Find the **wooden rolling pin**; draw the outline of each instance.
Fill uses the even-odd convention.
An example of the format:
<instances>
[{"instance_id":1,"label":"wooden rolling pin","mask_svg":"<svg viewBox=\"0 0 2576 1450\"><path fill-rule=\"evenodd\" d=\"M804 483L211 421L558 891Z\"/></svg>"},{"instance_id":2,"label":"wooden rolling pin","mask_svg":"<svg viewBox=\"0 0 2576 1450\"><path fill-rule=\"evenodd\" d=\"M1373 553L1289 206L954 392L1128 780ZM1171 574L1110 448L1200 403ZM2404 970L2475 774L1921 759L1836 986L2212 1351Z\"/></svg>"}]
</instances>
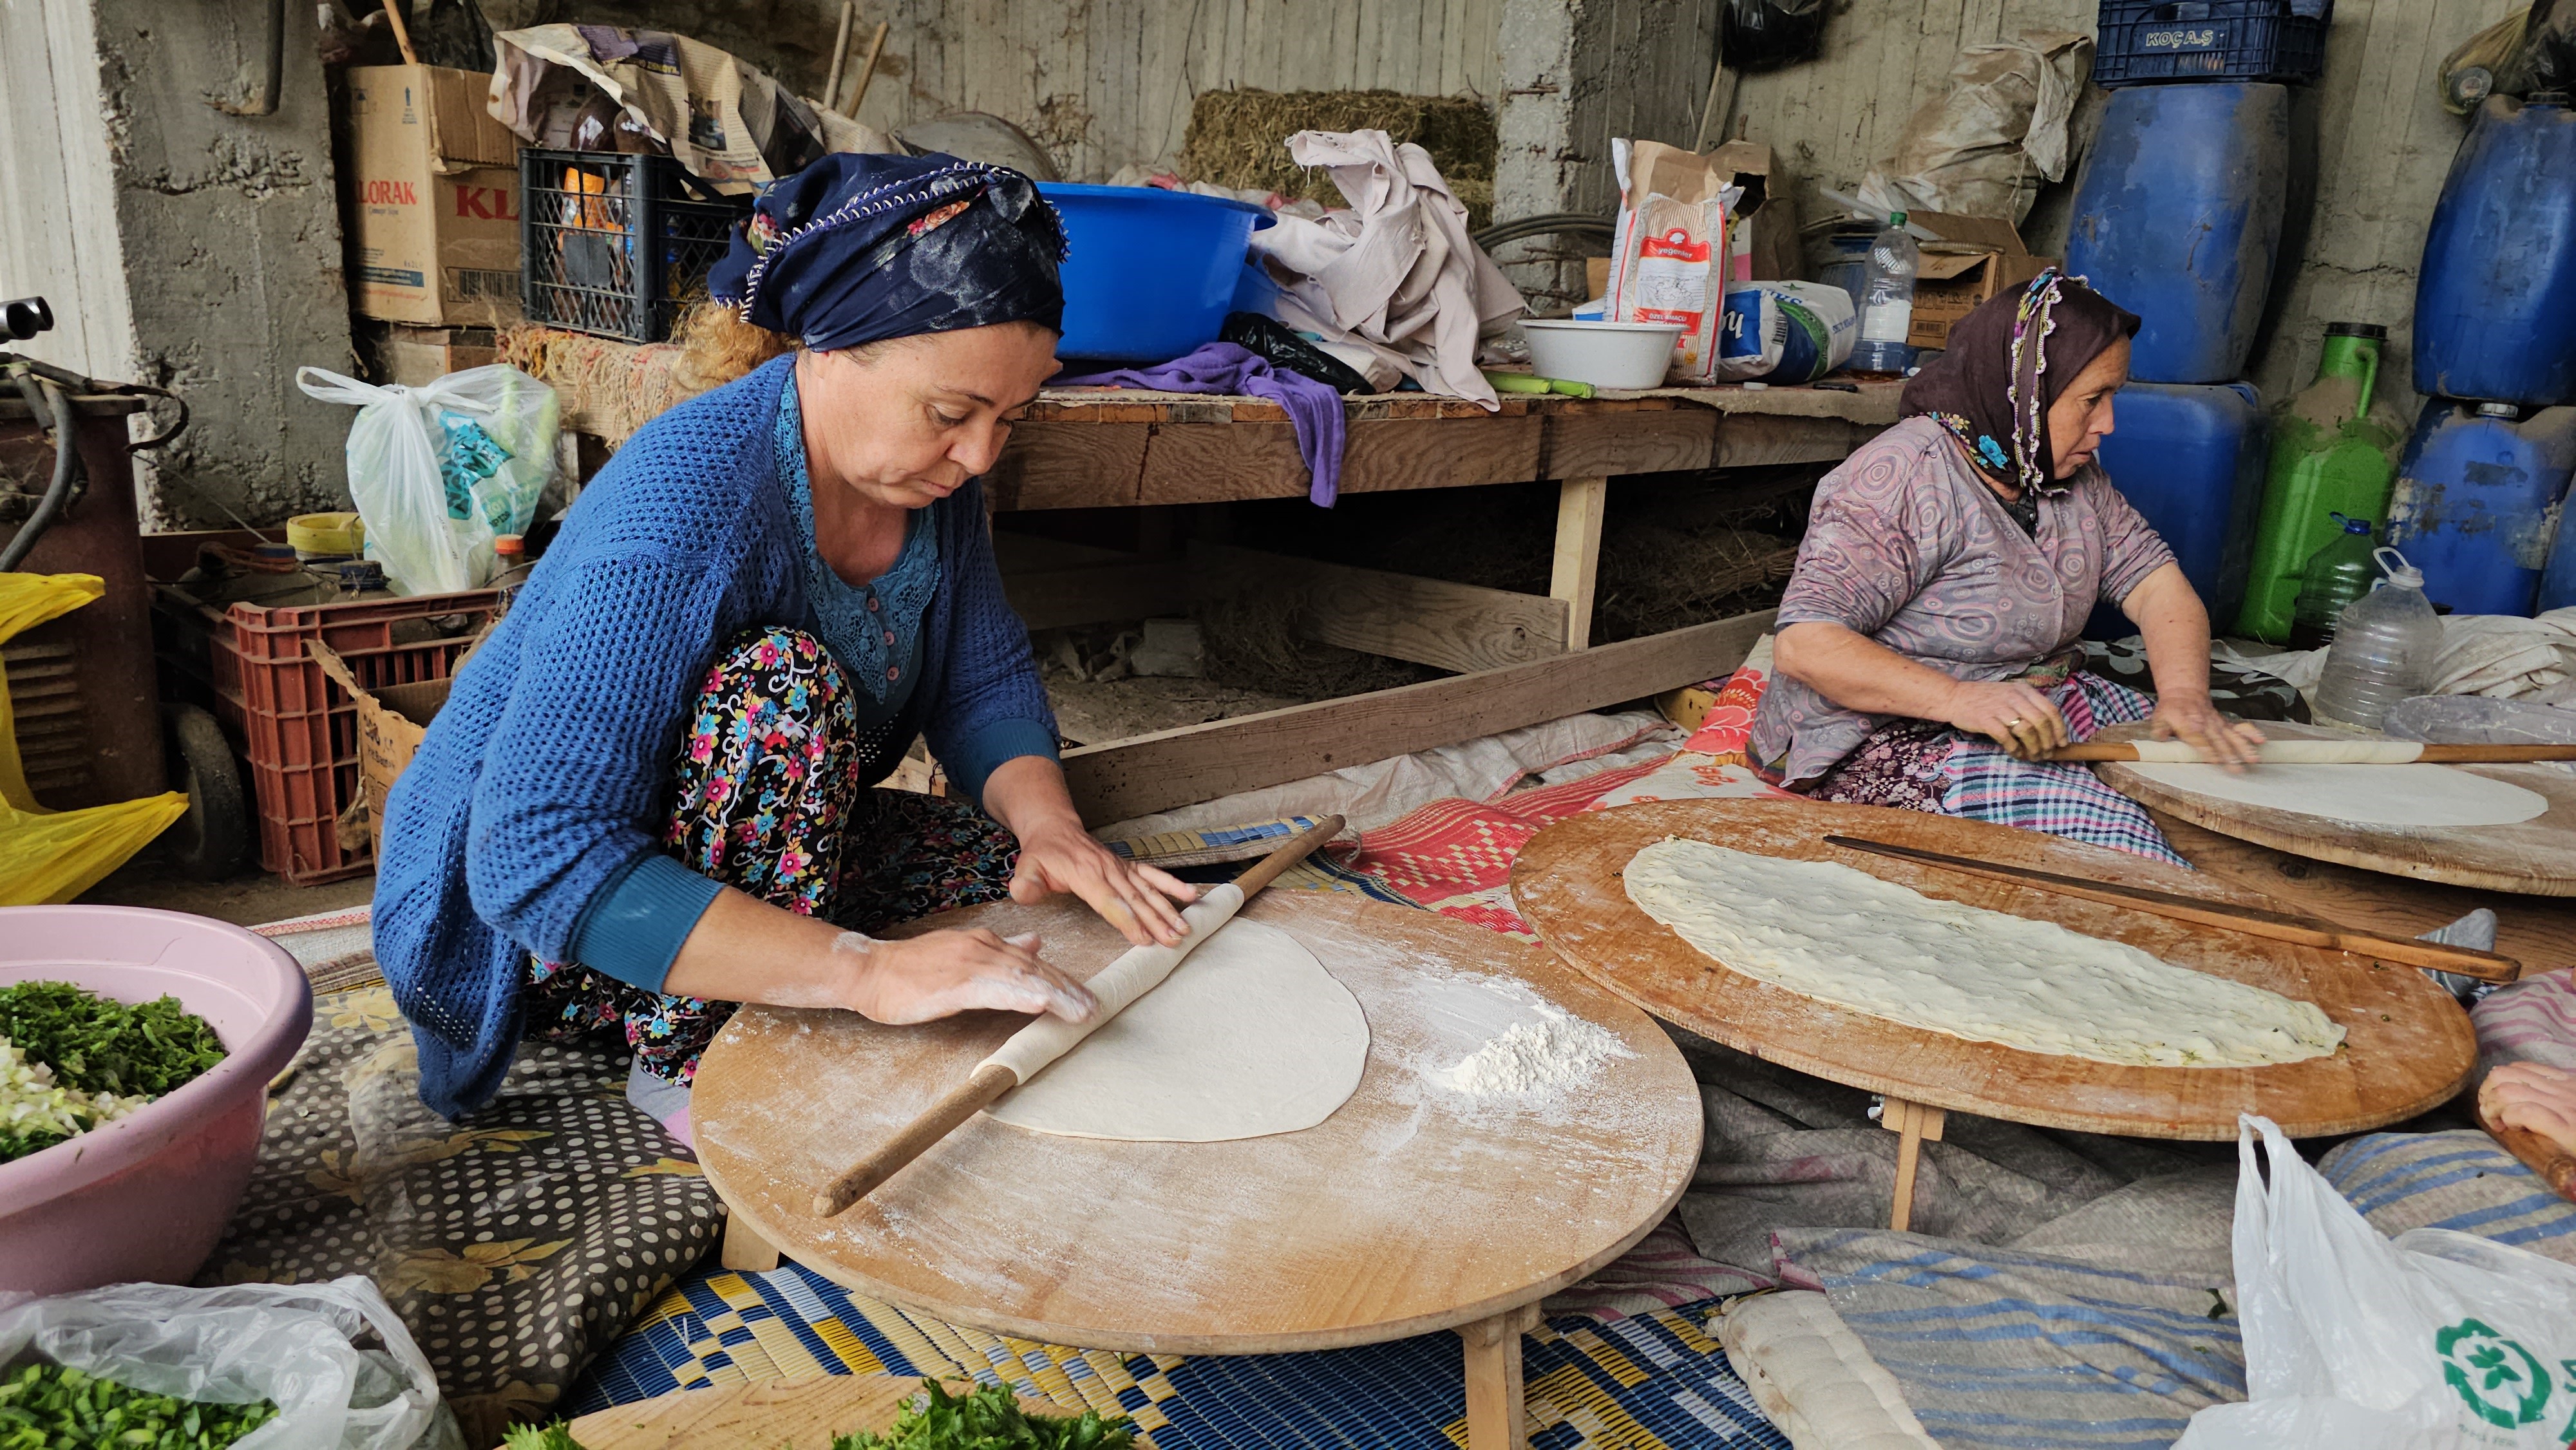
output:
<instances>
[{"instance_id":1,"label":"wooden rolling pin","mask_svg":"<svg viewBox=\"0 0 2576 1450\"><path fill-rule=\"evenodd\" d=\"M1826 844L2008 882L2062 895L2132 908L2166 917L2277 940L2350 952L2399 963L2457 973L2480 980L2503 983L2518 980L2522 969L2518 960L2485 951L2355 930L2318 918L2208 901L2176 893L2123 885L1858 838L1828 834Z\"/></svg>"},{"instance_id":2,"label":"wooden rolling pin","mask_svg":"<svg viewBox=\"0 0 2576 1450\"><path fill-rule=\"evenodd\" d=\"M2576 745L2446 744L2377 739L2265 741L2258 748L2259 764L2521 763L2576 760ZM2063 762L2138 761L2161 763L2200 763L2204 758L2182 741L2141 740L2116 742L2095 741L2061 747L2043 758Z\"/></svg>"},{"instance_id":3,"label":"wooden rolling pin","mask_svg":"<svg viewBox=\"0 0 2576 1450\"><path fill-rule=\"evenodd\" d=\"M1216 886L1183 913L1191 929L1178 947L1136 946L1088 982L1100 1002L1093 1019L1081 1024L1041 1015L978 1065L971 1075L893 1137L814 1195L812 1210L817 1217L833 1217L851 1206L976 1114L1037 1073L1167 977L1199 942L1216 933L1251 897L1343 829L1344 818L1335 814L1274 850L1233 881Z\"/></svg>"}]
</instances>

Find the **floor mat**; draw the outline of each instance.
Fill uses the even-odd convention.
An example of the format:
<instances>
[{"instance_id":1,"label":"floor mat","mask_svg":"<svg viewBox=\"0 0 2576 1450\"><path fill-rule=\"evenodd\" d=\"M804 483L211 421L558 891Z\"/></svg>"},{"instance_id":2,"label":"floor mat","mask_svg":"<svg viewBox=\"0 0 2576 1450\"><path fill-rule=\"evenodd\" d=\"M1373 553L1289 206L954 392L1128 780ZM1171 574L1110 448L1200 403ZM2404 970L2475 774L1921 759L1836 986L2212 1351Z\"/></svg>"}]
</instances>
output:
<instances>
[{"instance_id":1,"label":"floor mat","mask_svg":"<svg viewBox=\"0 0 2576 1450\"><path fill-rule=\"evenodd\" d=\"M703 1272L672 1288L575 1388L568 1410L575 1415L684 1388L812 1373L962 1374L1050 1399L1072 1412L1086 1407L1131 1413L1160 1450L1266 1450L1287 1445L1443 1449L1465 1445L1460 1342L1445 1332L1346 1350L1242 1357L1133 1355L1050 1346L955 1327L858 1296L795 1264L765 1273ZM1716 1300L1598 1322L1576 1316L1553 1317L1523 1339L1531 1450L1658 1450L1662 1447L1787 1447L1701 1326Z\"/></svg>"}]
</instances>

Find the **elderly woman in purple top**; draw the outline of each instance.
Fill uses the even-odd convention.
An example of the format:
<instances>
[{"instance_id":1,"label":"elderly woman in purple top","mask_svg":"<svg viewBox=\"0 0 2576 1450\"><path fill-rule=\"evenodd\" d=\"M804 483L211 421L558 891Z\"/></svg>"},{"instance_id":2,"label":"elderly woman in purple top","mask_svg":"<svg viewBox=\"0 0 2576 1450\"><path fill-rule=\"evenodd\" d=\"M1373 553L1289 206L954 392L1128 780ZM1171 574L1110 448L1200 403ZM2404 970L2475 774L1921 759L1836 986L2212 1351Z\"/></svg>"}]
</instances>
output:
<instances>
[{"instance_id":1,"label":"elderly woman in purple top","mask_svg":"<svg viewBox=\"0 0 2576 1450\"><path fill-rule=\"evenodd\" d=\"M2141 320L2053 269L2026 287L1991 299L1953 329L1948 349L1904 388L1905 418L1823 479L1778 619L1774 680L1757 710L1751 745L1758 768L1815 799L1902 807L2021 826L2180 863L2150 818L2079 765L2047 764L2037 758L2106 724L2147 720L2157 738L2182 738L2204 757L2235 768L2252 761L2260 733L2219 715L2209 696L2209 617L2168 547L2121 496L2097 460ZM2097 601L2115 603L2141 631L2156 687L2152 698L2077 669L2079 634Z\"/></svg>"}]
</instances>

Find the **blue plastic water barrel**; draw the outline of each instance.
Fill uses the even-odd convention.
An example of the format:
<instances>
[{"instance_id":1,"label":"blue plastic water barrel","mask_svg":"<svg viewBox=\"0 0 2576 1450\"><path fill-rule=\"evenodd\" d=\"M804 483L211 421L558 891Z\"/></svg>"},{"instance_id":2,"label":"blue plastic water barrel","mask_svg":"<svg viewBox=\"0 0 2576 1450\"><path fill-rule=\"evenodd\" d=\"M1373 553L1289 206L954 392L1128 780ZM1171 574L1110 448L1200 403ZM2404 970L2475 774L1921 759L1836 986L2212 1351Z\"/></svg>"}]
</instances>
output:
<instances>
[{"instance_id":1,"label":"blue plastic water barrel","mask_svg":"<svg viewBox=\"0 0 2576 1450\"><path fill-rule=\"evenodd\" d=\"M2474 404L2429 398L2401 455L2390 509L2389 541L2426 575L2426 593L2435 605L2459 614L2529 615L2552 547L2560 503L2576 465L2576 407L2555 407L2528 414L2501 403Z\"/></svg>"},{"instance_id":2,"label":"blue plastic water barrel","mask_svg":"<svg viewBox=\"0 0 2576 1450\"><path fill-rule=\"evenodd\" d=\"M2426 395L2542 406L2576 401L2576 114L2560 96L2534 97L2527 105L2498 94L2485 101L2456 153L2429 228L2420 270L2414 322L2414 387Z\"/></svg>"},{"instance_id":3,"label":"blue plastic water barrel","mask_svg":"<svg viewBox=\"0 0 2576 1450\"><path fill-rule=\"evenodd\" d=\"M2242 376L2254 342L2280 239L2289 154L2289 91L2268 83L2142 85L2112 92L2099 134L2080 171L2067 250L2068 270L2144 320L2134 344L2132 377L2155 383L2216 384Z\"/></svg>"},{"instance_id":4,"label":"blue plastic water barrel","mask_svg":"<svg viewBox=\"0 0 2576 1450\"><path fill-rule=\"evenodd\" d=\"M2244 599L2268 455L2269 424L2256 390L2243 381L2212 386L2132 382L2114 399L2114 430L2102 443L2099 459L2116 487L2160 534L2214 619L2231 620ZM2116 638L2137 632L2115 608L2104 604L2086 632L2094 638Z\"/></svg>"},{"instance_id":5,"label":"blue plastic water barrel","mask_svg":"<svg viewBox=\"0 0 2576 1450\"><path fill-rule=\"evenodd\" d=\"M1041 182L1037 189L1062 215L1069 250L1060 272L1066 300L1059 356L1071 361L1166 362L1216 338L1244 275L1247 242L1253 231L1276 224L1266 209L1233 200L1153 188Z\"/></svg>"}]
</instances>

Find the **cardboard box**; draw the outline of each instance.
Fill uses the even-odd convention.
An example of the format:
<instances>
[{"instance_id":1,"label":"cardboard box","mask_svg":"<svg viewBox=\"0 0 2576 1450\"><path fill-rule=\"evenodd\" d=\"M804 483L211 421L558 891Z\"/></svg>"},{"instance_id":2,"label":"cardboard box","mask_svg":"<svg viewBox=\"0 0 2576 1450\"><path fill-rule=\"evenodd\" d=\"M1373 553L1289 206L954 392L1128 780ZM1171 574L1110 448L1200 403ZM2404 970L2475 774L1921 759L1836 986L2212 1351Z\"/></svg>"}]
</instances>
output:
<instances>
[{"instance_id":1,"label":"cardboard box","mask_svg":"<svg viewBox=\"0 0 2576 1450\"><path fill-rule=\"evenodd\" d=\"M448 374L498 362L497 332L492 328L470 327L439 328L361 320L359 344L362 356L368 361L370 381L420 387Z\"/></svg>"},{"instance_id":2,"label":"cardboard box","mask_svg":"<svg viewBox=\"0 0 2576 1450\"><path fill-rule=\"evenodd\" d=\"M381 858L384 804L390 789L416 753L428 725L449 697L453 677L380 687L373 692L359 685L343 660L333 651L317 642L308 647L326 674L351 696L357 708L360 790L369 842Z\"/></svg>"},{"instance_id":3,"label":"cardboard box","mask_svg":"<svg viewBox=\"0 0 2576 1450\"><path fill-rule=\"evenodd\" d=\"M1908 342L1919 349L1945 348L1949 329L1976 307L2005 289L2030 281L2051 263L2029 254L2013 225L2000 219L1968 217L1934 212L1910 212L1907 219L1937 234L1943 240L1923 242Z\"/></svg>"},{"instance_id":4,"label":"cardboard box","mask_svg":"<svg viewBox=\"0 0 2576 1450\"><path fill-rule=\"evenodd\" d=\"M486 111L489 77L480 73L421 65L348 68L350 155L347 215L355 243L350 293L359 315L390 321L435 326L497 327L519 321L521 253L518 136Z\"/></svg>"}]
</instances>

